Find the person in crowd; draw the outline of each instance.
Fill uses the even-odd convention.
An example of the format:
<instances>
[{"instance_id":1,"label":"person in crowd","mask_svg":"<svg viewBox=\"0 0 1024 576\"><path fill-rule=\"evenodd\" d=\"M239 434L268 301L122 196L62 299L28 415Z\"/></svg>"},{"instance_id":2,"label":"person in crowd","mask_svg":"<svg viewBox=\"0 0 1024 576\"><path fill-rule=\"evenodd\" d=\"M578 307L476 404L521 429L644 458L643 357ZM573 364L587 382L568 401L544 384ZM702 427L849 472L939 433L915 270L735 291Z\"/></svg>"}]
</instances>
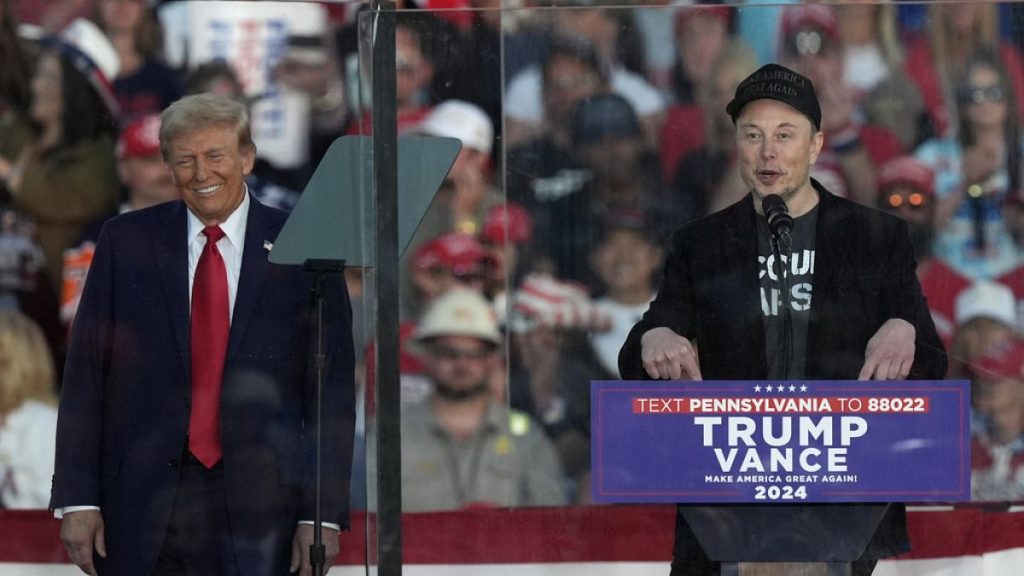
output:
<instances>
[{"instance_id":1,"label":"person in crowd","mask_svg":"<svg viewBox=\"0 0 1024 576\"><path fill-rule=\"evenodd\" d=\"M946 358L916 277L913 251L905 222L833 195L809 174L824 145L823 114L811 79L777 64L767 64L741 82L726 110L736 125L738 169L751 194L726 209L686 225L674 233L659 294L628 336L619 357L620 374L626 379L748 380L753 379L938 379L946 374ZM853 570L857 574L871 574L878 558L909 549L904 507L892 504ZM763 216L762 200L774 194L784 201L794 221L786 275L765 268L774 260L770 229ZM708 558L681 513L677 517L672 574L718 574L720 566Z\"/></svg>"},{"instance_id":2,"label":"person in crowd","mask_svg":"<svg viewBox=\"0 0 1024 576\"><path fill-rule=\"evenodd\" d=\"M1016 335L1019 320L1013 292L1006 285L992 281L978 281L959 293L955 301L954 318L956 327L950 349L949 378L965 378L969 376L971 363L989 351L1012 339Z\"/></svg>"},{"instance_id":3,"label":"person in crowd","mask_svg":"<svg viewBox=\"0 0 1024 576\"><path fill-rule=\"evenodd\" d=\"M961 114L956 81L965 76L969 61L978 49L994 50L1008 72L1008 80L1017 99L1015 107L1018 114L1024 114L1024 60L1018 47L1000 37L999 28L998 4L983 2L931 3L928 8L927 27L907 42L907 54L904 71L917 85L925 102L929 123L927 133L936 138L956 136L958 118Z\"/></svg>"},{"instance_id":4,"label":"person in crowd","mask_svg":"<svg viewBox=\"0 0 1024 576\"><path fill-rule=\"evenodd\" d=\"M736 160L735 129L728 115L721 112L732 97L738 84L758 67L753 53L742 40L737 39L725 49L715 64L710 96L705 107L690 107L690 117L684 124L692 149L683 153L669 171L675 213L680 222L687 222L730 205L748 193L734 166ZM682 146L675 144L661 149L662 162L671 161L670 155L686 150ZM673 137L671 141L679 143L680 138Z\"/></svg>"},{"instance_id":5,"label":"person in crowd","mask_svg":"<svg viewBox=\"0 0 1024 576\"><path fill-rule=\"evenodd\" d=\"M487 212L479 237L480 243L484 250L484 294L500 309L508 302L506 297L509 287L518 283L530 266L532 258L533 219L527 211L517 204L510 202L506 202L491 207Z\"/></svg>"},{"instance_id":6,"label":"person in crowd","mask_svg":"<svg viewBox=\"0 0 1024 576\"><path fill-rule=\"evenodd\" d=\"M674 105L699 105L705 100L702 94L712 83L713 65L718 60L721 53L731 41L732 8L725 6L712 4L685 8L676 12L674 26L674 41L676 49L676 61L671 72L671 94Z\"/></svg>"},{"instance_id":7,"label":"person in crowd","mask_svg":"<svg viewBox=\"0 0 1024 576\"><path fill-rule=\"evenodd\" d=\"M415 334L416 343L422 348L427 372L432 385L431 395L423 402L406 404L402 411L402 508L408 512L460 509L474 507L553 506L566 504L565 481L556 451L538 423L529 416L493 399L489 382L492 372L500 368L498 349L503 341L492 307L478 291L453 289L434 302L426 312Z\"/></svg>"},{"instance_id":8,"label":"person in crowd","mask_svg":"<svg viewBox=\"0 0 1024 576\"><path fill-rule=\"evenodd\" d=\"M145 0L98 0L96 4L96 21L116 50L120 64L119 72L113 80L113 90L120 109L120 123L124 125L144 115L157 114L184 94L181 75L162 61L162 29L151 4Z\"/></svg>"},{"instance_id":9,"label":"person in crowd","mask_svg":"<svg viewBox=\"0 0 1024 576\"><path fill-rule=\"evenodd\" d=\"M355 416L351 308L342 278L324 283L325 312L321 326L324 345L323 409L317 418L318 389L312 354L317 350L310 293L315 278L298 267L271 266L267 255L287 216L251 198L243 182L256 157L245 106L225 96L202 94L182 98L161 114L160 146L182 200L127 213L108 221L101 233L71 335L58 419L56 463L50 505L62 519L61 537L71 561L87 573L118 574L311 573L309 549L314 540L312 522L319 504L323 519L326 566L338 552L337 530L348 526L349 488ZM322 443L322 491L313 490L317 444ZM316 421L323 432L317 435L307 433Z\"/></svg>"},{"instance_id":10,"label":"person in crowd","mask_svg":"<svg viewBox=\"0 0 1024 576\"><path fill-rule=\"evenodd\" d=\"M311 147L315 153L318 148L325 148L343 133L350 119L350 103L347 96L340 62L336 57L333 34L311 36L297 35L286 40L286 47L272 70L273 81L283 87L305 94L309 103L310 113ZM318 158L323 156L323 151L313 154Z\"/></svg>"},{"instance_id":11,"label":"person in crowd","mask_svg":"<svg viewBox=\"0 0 1024 576\"><path fill-rule=\"evenodd\" d=\"M716 106L715 78L720 72L719 67L729 52L734 52L740 44L749 52L753 70L757 63L753 52L748 50L744 41L731 33L732 10L724 6L683 7L676 14L676 30L677 60L672 72L673 104L668 108L661 132L658 152L661 159L665 180L670 181L681 157L705 144L705 119L711 116L708 111L720 116L721 108Z\"/></svg>"},{"instance_id":12,"label":"person in crowd","mask_svg":"<svg viewBox=\"0 0 1024 576\"><path fill-rule=\"evenodd\" d=\"M451 232L434 238L416 249L412 262L410 273L416 299L412 309L418 311L412 317L418 317L432 301L456 286L460 286L482 291L484 279L483 272L484 249L475 235L456 232Z\"/></svg>"},{"instance_id":13,"label":"person in crowd","mask_svg":"<svg viewBox=\"0 0 1024 576\"><path fill-rule=\"evenodd\" d=\"M832 6L823 4L792 4L782 8L780 63L807 76L819 89L822 113L823 149L810 174L833 193L872 207L876 198L876 166L905 152L895 134L888 130L865 122L861 117L855 90L843 81L845 75L843 53L838 21Z\"/></svg>"},{"instance_id":14,"label":"person in crowd","mask_svg":"<svg viewBox=\"0 0 1024 576\"><path fill-rule=\"evenodd\" d=\"M399 369L401 376L401 393L403 401L419 402L429 394L430 384L424 377L424 365L422 356L412 343L414 335L424 312L431 304L450 290L459 288L482 292L485 280L483 268L484 250L478 239L472 235L453 232L436 237L417 247L402 276L402 288L408 289L399 296L402 312L399 327ZM376 381L376 343L372 339L365 348L364 360L366 367L367 382L372 386Z\"/></svg>"},{"instance_id":15,"label":"person in crowd","mask_svg":"<svg viewBox=\"0 0 1024 576\"><path fill-rule=\"evenodd\" d=\"M641 318L655 295L655 279L662 265L664 256L657 233L648 228L644 218L633 216L610 222L605 227L589 258L589 263L600 280L602 291L595 304L611 319L610 329L590 334L590 341L596 355L604 370L615 377L619 377L618 355L629 331Z\"/></svg>"},{"instance_id":16,"label":"person in crowd","mask_svg":"<svg viewBox=\"0 0 1024 576\"><path fill-rule=\"evenodd\" d=\"M1024 498L1024 342L1015 338L989 349L969 366L972 384L971 391L972 418L971 435L971 500L976 501L1015 501Z\"/></svg>"},{"instance_id":17,"label":"person in crowd","mask_svg":"<svg viewBox=\"0 0 1024 576\"><path fill-rule=\"evenodd\" d=\"M475 105L464 101L448 100L435 106L412 132L431 136L455 138L462 144L459 153L417 228L401 261L402 269L418 269L412 262L420 248L438 238L454 233L473 237L479 233L486 210L502 201L502 196L495 186L490 168L491 153L494 140L494 127L485 112ZM415 277L412 282L403 282L401 286L406 318L422 310L420 297L425 292L440 292L428 289L429 282ZM421 284L419 291L414 289L414 284ZM472 243L478 247L478 241L474 238Z\"/></svg>"},{"instance_id":18,"label":"person in crowd","mask_svg":"<svg viewBox=\"0 0 1024 576\"><path fill-rule=\"evenodd\" d=\"M426 47L430 41L430 33L433 16L424 13L421 18L414 15L397 19L395 33L396 69L395 89L396 93L395 111L399 133L405 133L415 128L429 113L434 103L430 88L436 71L434 56ZM352 122L348 129L348 134L372 135L372 110L365 110L360 117Z\"/></svg>"},{"instance_id":19,"label":"person in crowd","mask_svg":"<svg viewBox=\"0 0 1024 576\"><path fill-rule=\"evenodd\" d=\"M589 502L588 478L590 470L590 381L611 379L611 373L602 368L588 341L588 334L604 332L610 328L611 318L595 304L583 286L538 273L526 276L510 298L508 325L510 336L509 399L512 407L523 411L540 423L558 451L562 467L569 478L574 503Z\"/></svg>"},{"instance_id":20,"label":"person in crowd","mask_svg":"<svg viewBox=\"0 0 1024 576\"><path fill-rule=\"evenodd\" d=\"M46 274L45 259L41 248L35 240L35 228L31 220L14 210L0 207L0 308L18 310L33 320L43 332L48 344L55 355L59 366L64 343L64 335L58 315L58 298Z\"/></svg>"},{"instance_id":21,"label":"person in crowd","mask_svg":"<svg viewBox=\"0 0 1024 576\"><path fill-rule=\"evenodd\" d=\"M535 213L541 257L549 257L553 263L556 277L583 283L594 288L598 283L587 263L587 258L597 238L598 231L608 222L631 215L644 218L656 229L665 228L673 216L670 197L663 188L656 159L644 145L643 129L629 102L616 94L598 94L579 103L574 113L572 123L572 141L578 165L587 171L588 179L585 186L578 192L549 203L545 212Z\"/></svg>"},{"instance_id":22,"label":"person in crowd","mask_svg":"<svg viewBox=\"0 0 1024 576\"><path fill-rule=\"evenodd\" d=\"M635 70L631 70L626 64L632 51L623 48L628 45L626 32L632 28L621 19L631 19L630 11L584 5L589 3L582 0L561 0L565 8L551 11L547 31L553 38L566 38L585 41L593 48L608 80L610 89L628 100L638 115L644 129L645 143L652 149L656 146L664 118L666 104L660 92ZM513 147L534 138L545 130L545 125L551 121L543 98L544 82L540 66L530 66L509 80L505 90L506 146Z\"/></svg>"},{"instance_id":23,"label":"person in crowd","mask_svg":"<svg viewBox=\"0 0 1024 576\"><path fill-rule=\"evenodd\" d=\"M439 233L454 231L475 235L479 233L486 210L501 201L501 196L494 184L490 169L490 161L494 138L494 127L486 113L474 104L457 100L448 100L436 105L416 128L415 132L430 136L457 138L462 146L425 219L436 218L442 220ZM429 213L438 208L447 213L433 215Z\"/></svg>"},{"instance_id":24,"label":"person in crowd","mask_svg":"<svg viewBox=\"0 0 1024 576\"><path fill-rule=\"evenodd\" d=\"M972 283L934 256L933 245L935 234L936 196L933 170L915 157L907 155L896 158L881 166L879 170L879 208L900 217L907 222L917 264L917 275L928 304L937 331L946 349L951 350L955 327L955 305L958 295Z\"/></svg>"},{"instance_id":25,"label":"person in crowd","mask_svg":"<svg viewBox=\"0 0 1024 576\"><path fill-rule=\"evenodd\" d=\"M61 277L63 250L73 245L92 220L115 209L118 186L114 158L116 104L107 82L118 73L118 59L116 53L101 31L87 20L77 20L58 37L47 39L32 78L30 118L39 128L28 141L13 141L15 133L0 133L0 178L11 197L13 207L33 219L37 230L37 237L45 256L49 279L57 290Z\"/></svg>"},{"instance_id":26,"label":"person in crowd","mask_svg":"<svg viewBox=\"0 0 1024 576\"><path fill-rule=\"evenodd\" d=\"M39 327L28 317L16 310L0 307L0 507L12 509L43 509L47 507L53 471L57 420L56 397L56 373L53 355Z\"/></svg>"},{"instance_id":27,"label":"person in crowd","mask_svg":"<svg viewBox=\"0 0 1024 576\"><path fill-rule=\"evenodd\" d=\"M179 193L162 158L159 143L160 115L150 114L128 123L120 133L116 148L118 174L125 193L125 201L121 203L116 213L106 215L97 220L84 232L77 245L67 249L63 255L63 274L60 315L62 323L70 327L76 314L102 225L115 215L178 199Z\"/></svg>"},{"instance_id":28,"label":"person in crowd","mask_svg":"<svg viewBox=\"0 0 1024 576\"><path fill-rule=\"evenodd\" d=\"M507 138L505 145L508 152L506 164L508 199L521 205L533 214L540 208L563 197L577 193L586 182L587 174L574 161L571 137L572 114L579 102L598 94L610 93L611 89L606 68L600 62L592 46L585 40L555 37L540 66L542 99L544 110L543 128L528 140L517 145Z\"/></svg>"},{"instance_id":29,"label":"person in crowd","mask_svg":"<svg viewBox=\"0 0 1024 576\"><path fill-rule=\"evenodd\" d=\"M1015 238L1015 226L1020 220L1014 215L1021 209L1022 153L1024 146L1012 83L998 54L984 49L976 52L965 64L963 75L955 82L958 114L956 136L930 140L916 150L915 155L935 170L938 202L936 221L936 254L957 271L972 279L991 279L1009 273L1023 264L1020 244Z\"/></svg>"},{"instance_id":30,"label":"person in crowd","mask_svg":"<svg viewBox=\"0 0 1024 576\"><path fill-rule=\"evenodd\" d=\"M916 85L903 73L905 56L896 18L896 6L889 2L866 3L849 0L843 0L834 6L843 55L843 83L853 89L858 107L869 122L886 127L896 133L904 150L912 150L926 138L922 131L926 118L923 99Z\"/></svg>"}]
</instances>

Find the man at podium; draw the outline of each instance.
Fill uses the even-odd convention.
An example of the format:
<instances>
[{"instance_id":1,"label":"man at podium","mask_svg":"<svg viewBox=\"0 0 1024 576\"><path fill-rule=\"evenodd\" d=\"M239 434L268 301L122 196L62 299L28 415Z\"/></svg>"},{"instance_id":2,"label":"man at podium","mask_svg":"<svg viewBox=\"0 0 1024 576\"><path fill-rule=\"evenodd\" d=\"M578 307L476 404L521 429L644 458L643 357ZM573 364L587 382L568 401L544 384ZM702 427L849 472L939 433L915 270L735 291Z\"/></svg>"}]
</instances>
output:
<instances>
[{"instance_id":1,"label":"man at podium","mask_svg":"<svg viewBox=\"0 0 1024 576\"><path fill-rule=\"evenodd\" d=\"M808 78L777 64L767 64L740 83L726 110L735 122L739 173L751 193L733 205L674 232L660 291L639 323L632 329L619 355L620 371L624 379L755 380L813 379L854 380L940 379L946 374L946 357L915 274L916 266L905 221L835 196L809 175L823 148L822 114L812 82ZM909 550L904 506L892 505L862 556L853 566L853 574L871 574L878 559ZM677 516L672 576L720 574L720 564L709 559L681 514Z\"/></svg>"}]
</instances>

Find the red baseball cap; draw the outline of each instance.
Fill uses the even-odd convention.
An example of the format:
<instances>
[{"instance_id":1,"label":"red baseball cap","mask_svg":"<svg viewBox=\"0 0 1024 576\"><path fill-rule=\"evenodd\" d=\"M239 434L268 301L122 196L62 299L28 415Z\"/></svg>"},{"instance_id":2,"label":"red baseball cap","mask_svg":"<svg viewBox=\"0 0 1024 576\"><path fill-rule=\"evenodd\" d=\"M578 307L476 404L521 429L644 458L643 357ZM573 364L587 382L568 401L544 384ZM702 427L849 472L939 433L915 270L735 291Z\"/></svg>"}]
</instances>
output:
<instances>
[{"instance_id":1,"label":"red baseball cap","mask_svg":"<svg viewBox=\"0 0 1024 576\"><path fill-rule=\"evenodd\" d=\"M532 218L526 210L517 204L513 203L502 203L491 207L486 214L481 232L481 240L493 244L503 244L507 242L518 244L528 241L532 236Z\"/></svg>"},{"instance_id":2,"label":"red baseball cap","mask_svg":"<svg viewBox=\"0 0 1024 576\"><path fill-rule=\"evenodd\" d=\"M696 5L681 7L675 16L674 25L674 35L680 36L683 27L689 20L698 15L704 15L716 17L724 21L727 27L730 23L732 15L730 7L723 5L703 5Z\"/></svg>"},{"instance_id":3,"label":"red baseball cap","mask_svg":"<svg viewBox=\"0 0 1024 576\"><path fill-rule=\"evenodd\" d=\"M146 115L127 124L121 132L118 139L116 151L119 158L128 158L149 156L160 154L159 130L160 126L160 115Z\"/></svg>"},{"instance_id":4,"label":"red baseball cap","mask_svg":"<svg viewBox=\"0 0 1024 576\"><path fill-rule=\"evenodd\" d=\"M879 171L878 182L879 191L885 191L894 186L901 185L910 187L930 197L934 196L935 192L934 179L934 173L930 166L912 156L901 156L884 163Z\"/></svg>"},{"instance_id":5,"label":"red baseball cap","mask_svg":"<svg viewBox=\"0 0 1024 576\"><path fill-rule=\"evenodd\" d=\"M456 275L461 275L474 272L480 267L484 257L483 247L474 235L462 233L448 233L433 239L420 247L415 254L413 261L413 266L418 269L426 269L439 267L449 269Z\"/></svg>"},{"instance_id":6,"label":"red baseball cap","mask_svg":"<svg viewBox=\"0 0 1024 576\"><path fill-rule=\"evenodd\" d=\"M1024 380L1024 341L1014 339L990 350L981 357L971 363L970 368L971 373L984 380L997 381L1013 379Z\"/></svg>"}]
</instances>

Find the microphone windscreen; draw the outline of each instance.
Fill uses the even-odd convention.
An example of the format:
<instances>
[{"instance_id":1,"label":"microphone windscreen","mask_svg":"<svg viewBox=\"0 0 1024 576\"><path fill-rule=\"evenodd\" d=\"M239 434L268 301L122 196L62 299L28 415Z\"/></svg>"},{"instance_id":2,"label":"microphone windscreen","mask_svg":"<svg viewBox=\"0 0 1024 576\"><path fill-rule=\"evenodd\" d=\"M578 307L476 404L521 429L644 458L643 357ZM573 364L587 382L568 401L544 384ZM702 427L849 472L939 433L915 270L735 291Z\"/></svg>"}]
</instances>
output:
<instances>
[{"instance_id":1,"label":"microphone windscreen","mask_svg":"<svg viewBox=\"0 0 1024 576\"><path fill-rule=\"evenodd\" d=\"M783 199L780 195L773 194L765 196L762 200L762 210L767 221L769 228L773 235L777 235L782 231L788 232L792 230L793 226L793 220L788 211L788 207Z\"/></svg>"},{"instance_id":2,"label":"microphone windscreen","mask_svg":"<svg viewBox=\"0 0 1024 576\"><path fill-rule=\"evenodd\" d=\"M767 218L769 214L780 210L788 213L788 208L783 198L777 194L768 194L762 200L762 210L766 217Z\"/></svg>"}]
</instances>

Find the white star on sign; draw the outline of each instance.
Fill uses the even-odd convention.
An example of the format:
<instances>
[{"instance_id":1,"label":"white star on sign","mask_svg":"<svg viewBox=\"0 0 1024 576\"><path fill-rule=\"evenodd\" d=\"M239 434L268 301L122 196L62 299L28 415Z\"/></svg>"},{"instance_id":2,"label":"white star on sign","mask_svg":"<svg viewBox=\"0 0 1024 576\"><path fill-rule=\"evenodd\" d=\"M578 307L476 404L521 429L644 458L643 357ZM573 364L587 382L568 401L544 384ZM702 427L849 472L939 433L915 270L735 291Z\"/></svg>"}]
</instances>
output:
<instances>
[{"instance_id":1,"label":"white star on sign","mask_svg":"<svg viewBox=\"0 0 1024 576\"><path fill-rule=\"evenodd\" d=\"M790 385L789 387L789 391L791 392L795 392L796 390L796 386L794 385Z\"/></svg>"},{"instance_id":2,"label":"white star on sign","mask_svg":"<svg viewBox=\"0 0 1024 576\"><path fill-rule=\"evenodd\" d=\"M773 391L773 387L770 385L769 385L765 387L765 388L767 392L771 392Z\"/></svg>"},{"instance_id":3,"label":"white star on sign","mask_svg":"<svg viewBox=\"0 0 1024 576\"><path fill-rule=\"evenodd\" d=\"M801 385L800 388L801 392L806 392L808 388L807 387L806 385Z\"/></svg>"},{"instance_id":4,"label":"white star on sign","mask_svg":"<svg viewBox=\"0 0 1024 576\"><path fill-rule=\"evenodd\" d=\"M756 392L760 392L761 390L761 386L759 385L755 385L754 387L754 391Z\"/></svg>"}]
</instances>

